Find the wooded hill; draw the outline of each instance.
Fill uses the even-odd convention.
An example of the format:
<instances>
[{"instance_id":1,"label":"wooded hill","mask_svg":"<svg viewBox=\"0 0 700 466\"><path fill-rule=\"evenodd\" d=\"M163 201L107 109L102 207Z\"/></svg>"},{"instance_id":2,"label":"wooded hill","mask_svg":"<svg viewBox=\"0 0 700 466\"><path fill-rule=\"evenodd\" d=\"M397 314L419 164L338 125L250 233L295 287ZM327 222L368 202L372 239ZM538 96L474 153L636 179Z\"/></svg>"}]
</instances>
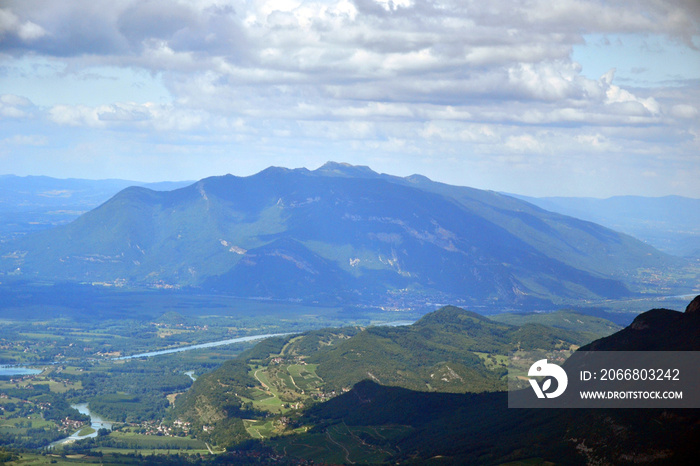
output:
<instances>
[{"instance_id":1,"label":"wooded hill","mask_svg":"<svg viewBox=\"0 0 700 466\"><path fill-rule=\"evenodd\" d=\"M700 414L696 409L508 409L507 393L453 394L420 392L383 386L371 381L364 381L355 385L351 391L307 410L299 422L312 424L316 427L305 434L280 438L257 446L262 449L291 452L301 458L341 463L361 462L370 457L370 462L400 464L548 464L695 464L700 450L697 440L700 430ZM640 314L631 325L607 337L598 339L583 347L580 351L700 351L700 295L682 312L666 309L656 309ZM343 445L345 455L334 455L333 445Z\"/></svg>"},{"instance_id":2,"label":"wooded hill","mask_svg":"<svg viewBox=\"0 0 700 466\"><path fill-rule=\"evenodd\" d=\"M697 440L700 429L700 414L694 409L508 409L507 394L501 391L485 391L481 393L449 393L411 390L398 386L387 386L363 379L350 390L323 403L315 403L299 414L285 413L285 422L268 420L267 438L240 443L229 448L230 455L247 454L273 458L283 455L290 465L306 462L341 464L511 464L695 464L700 450ZM666 309L656 309L642 314L628 327L586 346L586 350L673 350L698 351L698 332L700 328L700 300L698 296L684 313ZM428 316L403 332L379 332L394 343L410 341L411 332L425 332L427 344L413 354L429 359L432 345L444 343L443 337L448 335L480 345L482 338L495 341L491 349L509 348L520 339L507 337L525 333L534 335L539 326L530 328L494 325L486 319L456 308L444 308ZM324 355L332 354L362 334L368 345L374 330L367 329L352 336L319 332L310 341L330 343ZM279 340L253 350L249 355L260 357L282 350L289 344ZM244 439L243 428L250 434L252 426L240 422L239 438L228 437L234 444ZM211 374L210 383L220 377L216 371ZM546 340L546 332L537 336ZM241 368L246 361L237 361Z\"/></svg>"},{"instance_id":3,"label":"wooded hill","mask_svg":"<svg viewBox=\"0 0 700 466\"><path fill-rule=\"evenodd\" d=\"M261 433L247 420L256 419L263 423L271 415L298 416L299 409L333 397L348 390L363 380L370 380L385 386L394 386L424 392L457 393L476 393L502 391L506 388L506 355L516 351L564 357L589 339L574 331L537 324L512 325L495 322L478 314L452 306L447 306L427 315L411 326L327 329L268 339L212 372L199 377L190 390L177 399L174 417L191 422L199 428L206 439L222 444L233 444ZM284 429L275 430L268 424L266 433L289 433ZM591 317L579 316L587 322Z\"/></svg>"}]
</instances>

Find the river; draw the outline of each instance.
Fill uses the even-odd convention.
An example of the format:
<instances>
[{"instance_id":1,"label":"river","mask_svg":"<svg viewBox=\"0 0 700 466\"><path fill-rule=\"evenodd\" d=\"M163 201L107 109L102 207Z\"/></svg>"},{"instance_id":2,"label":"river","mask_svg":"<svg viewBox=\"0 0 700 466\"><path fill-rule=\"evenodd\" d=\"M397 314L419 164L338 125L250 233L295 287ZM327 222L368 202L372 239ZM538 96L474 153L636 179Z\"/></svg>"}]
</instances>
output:
<instances>
[{"instance_id":1,"label":"river","mask_svg":"<svg viewBox=\"0 0 700 466\"><path fill-rule=\"evenodd\" d=\"M71 407L75 409L82 414L90 416L91 426L94 432L81 436L78 434L86 427L83 427L68 437L51 443L47 448L52 448L56 446L75 442L75 441L98 436L98 430L104 428L110 430L112 429L112 423L101 418L97 415L90 412L87 402L78 404L71 405Z\"/></svg>"},{"instance_id":2,"label":"river","mask_svg":"<svg viewBox=\"0 0 700 466\"><path fill-rule=\"evenodd\" d=\"M148 352L114 358L111 360L124 360L136 358L144 358L204 348L208 348L242 342L253 341L278 336L288 335L288 333L281 333L279 334L267 334L242 337L170 349ZM56 446L74 442L80 440L97 436L97 431L102 428L112 430L112 423L101 418L90 411L87 403L81 403L70 406L83 414L89 415L91 420L91 426L94 432L81 436L79 434L84 428L84 427L75 432L70 436L51 443L47 448L52 448ZM29 369L16 366L3 367L8 371L15 371L7 374L8 375L30 374L40 373L40 370ZM194 381L196 378L193 370L185 373Z\"/></svg>"},{"instance_id":3,"label":"river","mask_svg":"<svg viewBox=\"0 0 700 466\"><path fill-rule=\"evenodd\" d=\"M208 348L242 342L254 341L279 336L291 335L289 333L280 333L276 334L266 334L242 337L175 348L112 358L112 360L125 360L137 358L144 358L204 348ZM87 438L96 437L98 429L105 428L111 431L112 427L112 423L103 419L96 415L90 412L87 403L81 403L70 406L83 414L89 415L91 419L91 427L96 431L86 435L80 436L78 435L82 428L74 433L70 436L52 443L46 448L49 448ZM5 375L33 374L40 373L41 370L30 369L17 366L2 366L2 370L15 371ZM385 323L384 325L393 326L409 325L412 322L404 321ZM184 373L189 376L193 381L195 380L194 371L189 371Z\"/></svg>"},{"instance_id":4,"label":"river","mask_svg":"<svg viewBox=\"0 0 700 466\"><path fill-rule=\"evenodd\" d=\"M235 343L247 342L265 339L273 337L290 335L292 333L277 333L273 334L265 334L241 337L187 346L162 350L154 351L119 357L111 358L111 360L125 360L139 358L147 358L160 355L169 354L187 351L204 348L208 348L232 344ZM26 368L22 366L2 365L0 368L0 375L32 375L41 373L43 370ZM414 321L397 321L377 324L381 326L403 326L412 324ZM45 362L36 365L45 365L66 364L70 361L62 361L58 362Z\"/></svg>"},{"instance_id":5,"label":"river","mask_svg":"<svg viewBox=\"0 0 700 466\"><path fill-rule=\"evenodd\" d=\"M212 342L193 345L169 349L136 354L132 355L112 358L112 360L124 360L145 357L149 357L186 351L204 348L208 348L236 343L255 341L274 337L290 335L293 333L276 333L274 334L267 334L248 336ZM415 321L396 321L376 324L378 326L405 326L413 324Z\"/></svg>"},{"instance_id":6,"label":"river","mask_svg":"<svg viewBox=\"0 0 700 466\"><path fill-rule=\"evenodd\" d=\"M112 360L124 360L145 357L149 357L186 351L204 348L208 348L236 343L252 341L270 338L272 337L289 335L291 333L280 333L276 334L267 334L241 337L230 339L200 344L168 349L136 354L132 355L112 358Z\"/></svg>"},{"instance_id":7,"label":"river","mask_svg":"<svg viewBox=\"0 0 700 466\"><path fill-rule=\"evenodd\" d=\"M267 334L248 336L187 346L181 347L142 353L131 355L112 358L110 360L125 360L137 358L146 358L155 356L205 348L221 346L236 343L260 340L272 337L289 335L291 333L280 333L276 334ZM18 365L0 365L0 376L29 375L35 375L41 373L42 369L33 369ZM62 361L44 362L32 364L38 366L45 365L70 364L71 361Z\"/></svg>"}]
</instances>

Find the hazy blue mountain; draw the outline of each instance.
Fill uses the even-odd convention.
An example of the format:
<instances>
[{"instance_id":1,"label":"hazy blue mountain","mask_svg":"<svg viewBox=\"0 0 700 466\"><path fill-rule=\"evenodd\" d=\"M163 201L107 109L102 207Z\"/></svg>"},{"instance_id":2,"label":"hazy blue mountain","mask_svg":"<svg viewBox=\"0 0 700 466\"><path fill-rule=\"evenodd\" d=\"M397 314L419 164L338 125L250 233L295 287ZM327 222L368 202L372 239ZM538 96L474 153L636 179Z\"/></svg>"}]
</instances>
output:
<instances>
[{"instance_id":1,"label":"hazy blue mountain","mask_svg":"<svg viewBox=\"0 0 700 466\"><path fill-rule=\"evenodd\" d=\"M191 184L192 182L174 182L146 183L116 179L96 180L74 179L60 179L42 176L28 176L0 175L0 240L12 238L31 232L42 230L69 223L82 214L99 206L120 191L130 186L141 186L156 190L171 190Z\"/></svg>"},{"instance_id":2,"label":"hazy blue mountain","mask_svg":"<svg viewBox=\"0 0 700 466\"><path fill-rule=\"evenodd\" d=\"M106 201L119 191L131 186L140 186L159 191L171 190L192 184L192 181L147 183L117 179L91 180L81 179L60 179L43 176L28 176L0 175L0 212L39 211L50 208L60 208L71 207L86 210L90 210Z\"/></svg>"},{"instance_id":3,"label":"hazy blue mountain","mask_svg":"<svg viewBox=\"0 0 700 466\"><path fill-rule=\"evenodd\" d=\"M637 268L671 266L674 260L637 240L586 221L548 212L525 202L502 194L440 184L418 176L403 178L377 174L368 168L330 163L317 170L270 168L250 177L225 176L208 178L174 191L156 191L141 187L129 187L68 225L34 234L3 245L0 273L28 279L120 282L132 285L197 286L242 296L351 302L373 300L410 302L437 300L456 302L516 303L552 300L629 296L629 279Z\"/></svg>"},{"instance_id":4,"label":"hazy blue mountain","mask_svg":"<svg viewBox=\"0 0 700 466\"><path fill-rule=\"evenodd\" d=\"M591 221L636 237L667 253L681 256L700 257L700 199L675 196L668 196L655 198L636 196L618 196L605 199L565 197L552 197L536 198L516 195L514 196L548 210Z\"/></svg>"}]
</instances>

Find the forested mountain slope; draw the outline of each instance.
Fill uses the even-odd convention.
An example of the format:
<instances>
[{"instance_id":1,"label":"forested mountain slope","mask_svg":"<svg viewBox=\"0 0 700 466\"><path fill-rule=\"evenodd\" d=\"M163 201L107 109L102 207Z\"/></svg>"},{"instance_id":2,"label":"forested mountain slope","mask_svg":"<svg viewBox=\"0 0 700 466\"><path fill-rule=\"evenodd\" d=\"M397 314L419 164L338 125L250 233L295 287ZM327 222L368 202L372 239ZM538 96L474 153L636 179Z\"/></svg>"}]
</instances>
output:
<instances>
[{"instance_id":1,"label":"forested mountain slope","mask_svg":"<svg viewBox=\"0 0 700 466\"><path fill-rule=\"evenodd\" d=\"M137 187L128 188L68 225L1 244L0 277L60 281L100 282L136 286L191 286L243 296L335 302L433 301L496 303L542 303L569 299L626 297L636 285L634 278L638 268L662 268L676 265L675 260L634 239L600 226L542 210L522 201L495 193L434 183L422 177L401 178L377 174L366 168L329 163L317 170L270 168L251 177L228 176L208 178L178 190L159 192Z\"/></svg>"}]
</instances>

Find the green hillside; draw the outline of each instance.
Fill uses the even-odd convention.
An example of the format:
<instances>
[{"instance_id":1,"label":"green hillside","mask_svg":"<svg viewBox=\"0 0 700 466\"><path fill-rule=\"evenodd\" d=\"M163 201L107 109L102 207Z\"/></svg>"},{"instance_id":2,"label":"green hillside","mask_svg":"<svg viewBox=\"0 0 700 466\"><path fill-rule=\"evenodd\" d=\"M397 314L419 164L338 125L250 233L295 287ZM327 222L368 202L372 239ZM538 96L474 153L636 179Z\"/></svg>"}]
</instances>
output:
<instances>
[{"instance_id":1,"label":"green hillside","mask_svg":"<svg viewBox=\"0 0 700 466\"><path fill-rule=\"evenodd\" d=\"M419 177L401 178L377 174L366 168L329 163L317 170L270 168L250 177L211 177L183 188L163 193L133 186L122 191L107 202L69 224L0 244L0 277L4 280L80 281L139 287L194 287L238 296L348 303L387 303L407 307L433 302L552 306L551 302L631 296L633 289L645 287L638 282L639 269L655 270L678 265L676 260L638 241L599 226L546 211L519 200L496 193L441 184Z\"/></svg>"},{"instance_id":2,"label":"green hillside","mask_svg":"<svg viewBox=\"0 0 700 466\"><path fill-rule=\"evenodd\" d=\"M571 345L579 345L589 341L575 332L533 324L514 326L497 323L475 313L452 306L448 306L427 315L413 325L405 327L374 327L366 329L350 339L338 342L333 347L310 356L307 361L318 364L317 373L327 382L327 386L337 389L349 387L364 379L370 379L382 385L399 386L421 391L464 392L494 391L504 388L503 377L507 369L502 365L489 365L477 354L506 355L517 350L530 350L539 349L551 351L569 349Z\"/></svg>"},{"instance_id":3,"label":"green hillside","mask_svg":"<svg viewBox=\"0 0 700 466\"><path fill-rule=\"evenodd\" d=\"M484 464L542 465L563 464L608 464L623 465L646 464L695 464L700 450L697 440L700 429L700 414L694 409L517 409L508 407L507 394L503 392L468 393L441 393L410 390L400 387L383 386L369 379L358 383L349 391L320 404L314 404L293 421L293 425L310 427L295 430L294 434L266 438L244 445L247 451L253 450L268 455L284 454L291 461L339 464ZM582 348L586 350L697 351L700 328L700 296L683 313L666 309L655 309L642 314L628 327ZM426 316L424 324L453 329L475 326L495 332L500 324L489 327L489 320L455 308L446 308ZM552 320L568 319L571 313L561 313ZM591 330L606 323L591 321Z\"/></svg>"},{"instance_id":4,"label":"green hillside","mask_svg":"<svg viewBox=\"0 0 700 466\"><path fill-rule=\"evenodd\" d=\"M619 325L615 324L608 320L598 317L582 314L576 312L565 310L560 310L549 313L503 313L489 316L490 319L502 323L521 326L529 323L545 325L551 327L569 330L577 332L583 335L591 341L600 338L607 336L622 329Z\"/></svg>"},{"instance_id":5,"label":"green hillside","mask_svg":"<svg viewBox=\"0 0 700 466\"><path fill-rule=\"evenodd\" d=\"M477 393L503 391L506 386L506 356L516 351L525 359L530 353L563 359L580 345L590 341L577 332L534 324L520 326L498 323L472 312L452 306L447 306L427 315L411 326L325 329L266 340L210 373L199 377L190 390L178 398L173 416L194 424L203 439L223 446L235 444L247 438L268 438L275 435L286 435L311 426L296 421L304 409L348 391L360 381L369 380L382 385L433 393Z\"/></svg>"}]
</instances>

